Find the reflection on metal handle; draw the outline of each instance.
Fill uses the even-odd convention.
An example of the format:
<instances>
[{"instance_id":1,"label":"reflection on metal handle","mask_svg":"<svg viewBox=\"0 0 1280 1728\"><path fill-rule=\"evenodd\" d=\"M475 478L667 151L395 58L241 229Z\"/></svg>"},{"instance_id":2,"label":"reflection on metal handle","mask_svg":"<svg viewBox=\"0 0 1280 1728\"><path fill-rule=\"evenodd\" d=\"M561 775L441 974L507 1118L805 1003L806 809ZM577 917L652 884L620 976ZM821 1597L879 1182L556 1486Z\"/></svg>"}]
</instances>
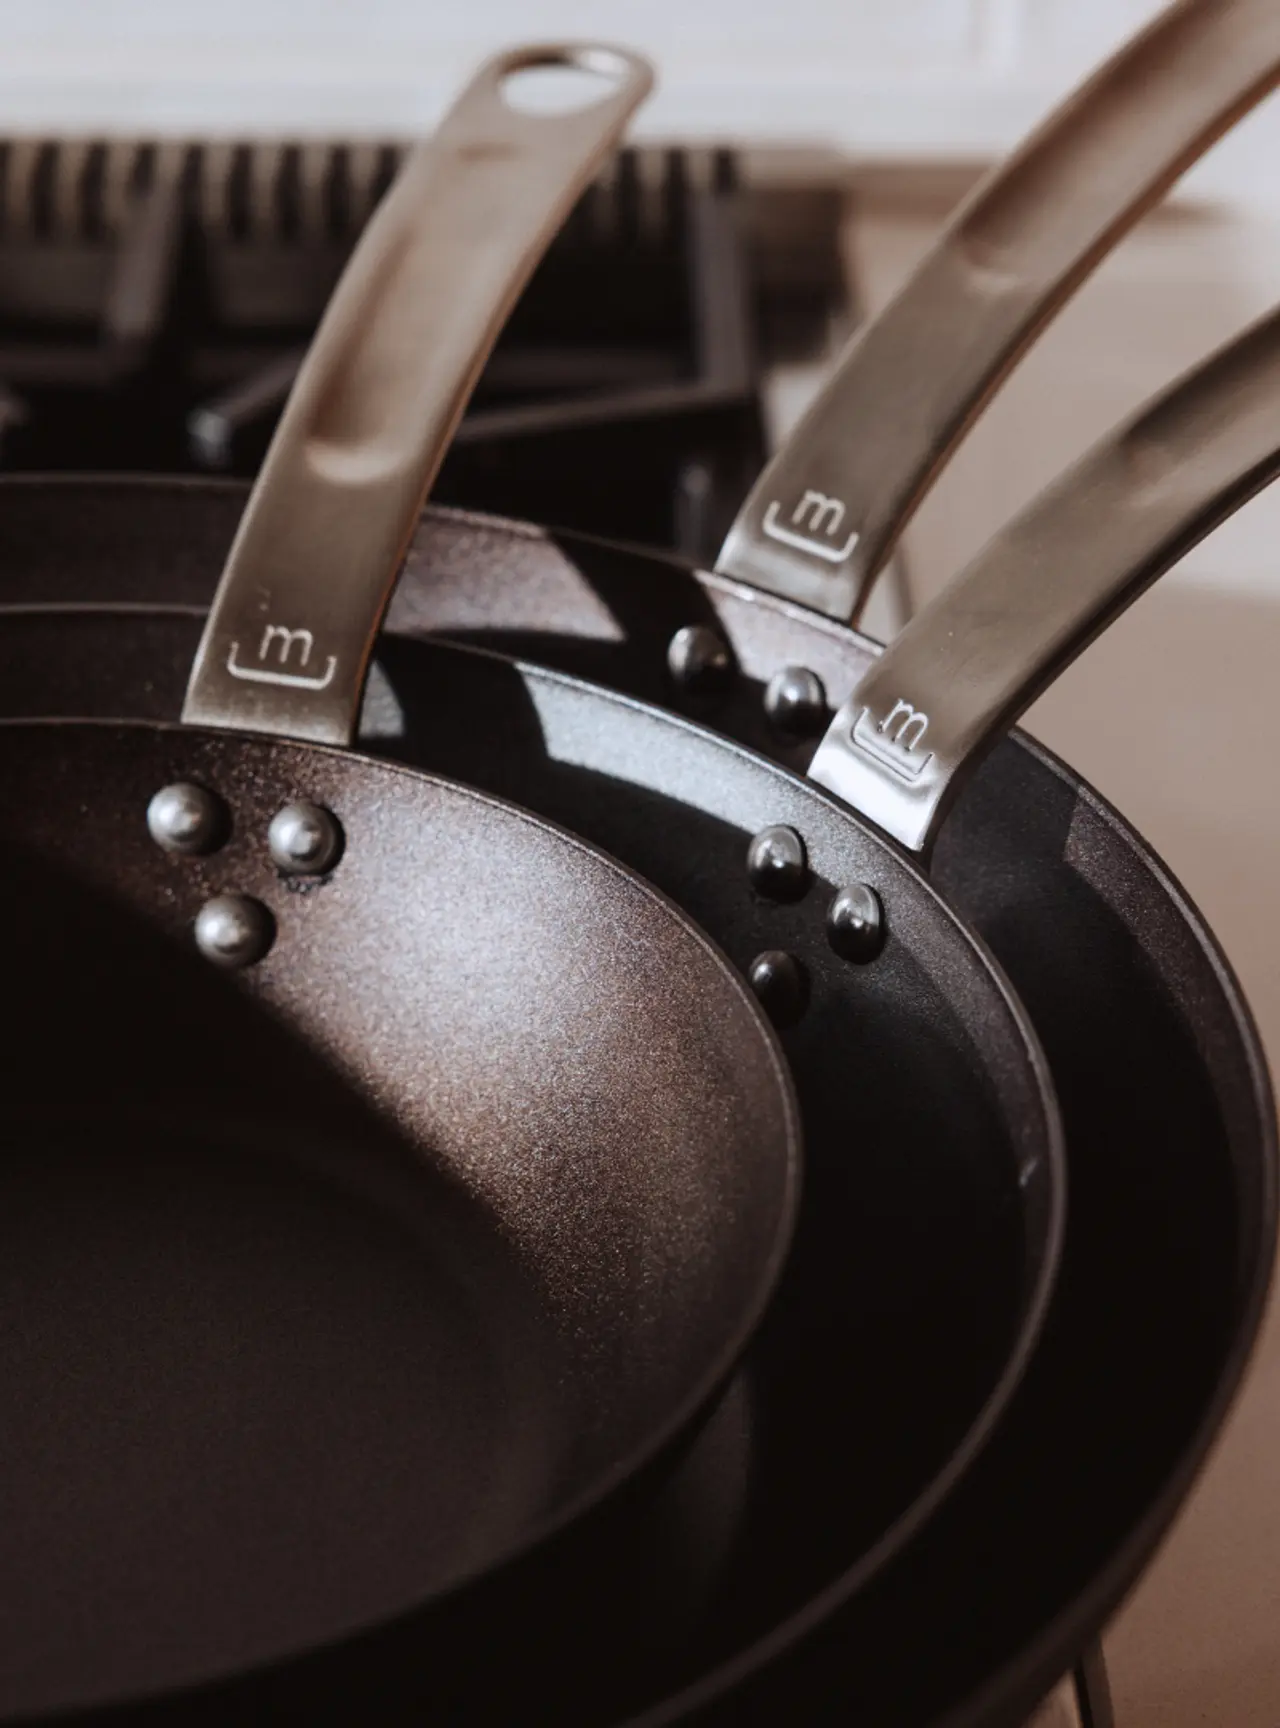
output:
<instances>
[{"instance_id":1,"label":"reflection on metal handle","mask_svg":"<svg viewBox=\"0 0 1280 1728\"><path fill-rule=\"evenodd\" d=\"M716 569L844 620L853 618L914 509L983 406L1050 318L1141 215L1210 144L1280 82L1280 7L1275 0L1179 0L1106 64L975 191L894 300L851 341L833 378L754 486L723 546Z\"/></svg>"},{"instance_id":2,"label":"reflection on metal handle","mask_svg":"<svg viewBox=\"0 0 1280 1728\"><path fill-rule=\"evenodd\" d=\"M601 47L559 45L520 48L489 60L443 120L433 138L414 153L369 223L331 300L289 399L230 553L191 676L183 712L185 721L341 744L352 741L371 648L417 514L489 351L529 274L651 85L651 69L635 55ZM510 107L502 86L513 72L537 66L575 67L606 79L604 98L569 112L532 114Z\"/></svg>"},{"instance_id":3,"label":"reflection on metal handle","mask_svg":"<svg viewBox=\"0 0 1280 1728\"><path fill-rule=\"evenodd\" d=\"M1184 377L1105 439L1023 511L899 635L867 672L835 718L810 767L810 774L913 850L927 847L966 767L971 767L1063 668L1187 550L1280 472L1280 309Z\"/></svg>"}]
</instances>

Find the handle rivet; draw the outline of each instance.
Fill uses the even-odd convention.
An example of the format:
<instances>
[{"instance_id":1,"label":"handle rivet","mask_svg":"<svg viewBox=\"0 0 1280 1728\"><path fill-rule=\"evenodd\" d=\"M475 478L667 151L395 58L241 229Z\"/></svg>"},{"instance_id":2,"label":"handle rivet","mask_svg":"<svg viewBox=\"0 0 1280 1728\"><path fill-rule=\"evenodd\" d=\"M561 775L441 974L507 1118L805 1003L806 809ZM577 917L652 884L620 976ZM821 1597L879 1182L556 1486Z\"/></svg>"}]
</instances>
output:
<instances>
[{"instance_id":1,"label":"handle rivet","mask_svg":"<svg viewBox=\"0 0 1280 1728\"><path fill-rule=\"evenodd\" d=\"M229 812L222 800L201 786L188 782L175 782L155 793L148 806L146 817L148 829L155 842L168 852L183 855L200 855L215 850L230 832Z\"/></svg>"},{"instance_id":2,"label":"handle rivet","mask_svg":"<svg viewBox=\"0 0 1280 1728\"><path fill-rule=\"evenodd\" d=\"M773 825L762 830L751 840L747 855L747 870L749 879L756 892L768 898L781 901L794 901L803 896L809 884L809 872L804 841L796 830L784 825Z\"/></svg>"},{"instance_id":3,"label":"handle rivet","mask_svg":"<svg viewBox=\"0 0 1280 1728\"><path fill-rule=\"evenodd\" d=\"M885 922L881 903L873 888L863 883L854 883L839 889L832 902L827 915L827 934L831 947L845 959L858 963L865 963L875 958L882 948L885 936Z\"/></svg>"},{"instance_id":4,"label":"handle rivet","mask_svg":"<svg viewBox=\"0 0 1280 1728\"><path fill-rule=\"evenodd\" d=\"M667 665L673 680L684 690L693 695L710 695L722 692L729 684L733 668L730 650L722 636L705 624L681 627L671 638L667 651Z\"/></svg>"},{"instance_id":5,"label":"handle rivet","mask_svg":"<svg viewBox=\"0 0 1280 1728\"><path fill-rule=\"evenodd\" d=\"M244 894L228 893L213 897L202 906L195 920L194 931L197 947L211 962L228 969L239 969L257 962L268 952L274 938L275 924L271 912L260 902Z\"/></svg>"},{"instance_id":6,"label":"handle rivet","mask_svg":"<svg viewBox=\"0 0 1280 1728\"><path fill-rule=\"evenodd\" d=\"M325 873L336 861L342 845L342 831L335 817L325 808L309 801L295 801L279 810L268 825L267 838L271 858L281 872L291 875L319 875Z\"/></svg>"},{"instance_id":7,"label":"handle rivet","mask_svg":"<svg viewBox=\"0 0 1280 1728\"><path fill-rule=\"evenodd\" d=\"M788 664L770 679L764 695L764 709L769 720L780 732L797 737L812 736L826 724L828 709L826 690L820 677L808 667Z\"/></svg>"},{"instance_id":8,"label":"handle rivet","mask_svg":"<svg viewBox=\"0 0 1280 1728\"><path fill-rule=\"evenodd\" d=\"M781 950L767 950L756 956L748 970L748 979L754 993L772 1022L778 1029L790 1026L800 1019L808 1003L809 981L805 969L794 955Z\"/></svg>"}]
</instances>

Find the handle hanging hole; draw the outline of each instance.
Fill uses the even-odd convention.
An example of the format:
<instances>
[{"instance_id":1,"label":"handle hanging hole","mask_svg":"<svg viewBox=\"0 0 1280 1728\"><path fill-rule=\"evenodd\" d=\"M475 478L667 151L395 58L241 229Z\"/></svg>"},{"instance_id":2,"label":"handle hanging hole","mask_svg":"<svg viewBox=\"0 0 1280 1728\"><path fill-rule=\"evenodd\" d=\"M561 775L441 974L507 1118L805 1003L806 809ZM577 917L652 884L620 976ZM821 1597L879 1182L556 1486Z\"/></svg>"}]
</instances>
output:
<instances>
[{"instance_id":1,"label":"handle hanging hole","mask_svg":"<svg viewBox=\"0 0 1280 1728\"><path fill-rule=\"evenodd\" d=\"M613 96L628 76L628 65L621 57L603 49L566 49L538 60L523 64L506 73L501 80L501 94L507 106L520 113L541 116L561 115L585 110Z\"/></svg>"}]
</instances>

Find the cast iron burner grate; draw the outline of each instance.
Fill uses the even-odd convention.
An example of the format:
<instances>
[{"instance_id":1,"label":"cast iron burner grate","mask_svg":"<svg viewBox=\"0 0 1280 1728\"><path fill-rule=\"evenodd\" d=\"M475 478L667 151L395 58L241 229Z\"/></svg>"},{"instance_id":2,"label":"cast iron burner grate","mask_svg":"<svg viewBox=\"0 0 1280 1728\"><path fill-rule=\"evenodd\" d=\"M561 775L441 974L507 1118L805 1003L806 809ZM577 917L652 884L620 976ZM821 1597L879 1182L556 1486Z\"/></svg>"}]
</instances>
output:
<instances>
[{"instance_id":1,"label":"cast iron burner grate","mask_svg":"<svg viewBox=\"0 0 1280 1728\"><path fill-rule=\"evenodd\" d=\"M397 170L396 146L27 142L0 144L0 463L6 470L254 473L299 360L358 230ZM827 316L825 293L760 268L743 223L744 198L731 152L623 152L585 196L524 295L491 361L434 493L438 499L710 557L764 456L759 370L768 332Z\"/></svg>"}]
</instances>

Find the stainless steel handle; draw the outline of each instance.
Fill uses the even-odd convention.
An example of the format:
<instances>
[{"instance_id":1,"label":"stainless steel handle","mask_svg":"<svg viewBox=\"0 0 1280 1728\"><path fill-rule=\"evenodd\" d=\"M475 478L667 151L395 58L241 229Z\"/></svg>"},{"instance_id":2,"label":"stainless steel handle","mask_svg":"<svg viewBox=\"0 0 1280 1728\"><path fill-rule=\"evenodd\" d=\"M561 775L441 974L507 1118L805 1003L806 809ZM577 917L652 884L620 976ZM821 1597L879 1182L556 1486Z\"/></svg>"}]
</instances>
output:
<instances>
[{"instance_id":1,"label":"stainless steel handle","mask_svg":"<svg viewBox=\"0 0 1280 1728\"><path fill-rule=\"evenodd\" d=\"M1047 322L1133 224L1204 150L1280 81L1280 5L1274 0L1180 0L1123 48L1063 105L969 198L896 298L850 342L833 377L754 486L724 544L716 569L840 619L853 618L913 511L980 411Z\"/></svg>"},{"instance_id":2,"label":"stainless steel handle","mask_svg":"<svg viewBox=\"0 0 1280 1728\"><path fill-rule=\"evenodd\" d=\"M228 558L188 685L182 718L187 722L347 745L354 735L369 656L419 510L481 368L521 288L653 80L647 62L619 49L577 43L521 47L487 61L427 142L416 150L367 226L329 304L293 389ZM553 113L520 112L505 98L504 83L517 70L568 66L600 76L608 93L588 107Z\"/></svg>"},{"instance_id":3,"label":"stainless steel handle","mask_svg":"<svg viewBox=\"0 0 1280 1728\"><path fill-rule=\"evenodd\" d=\"M1186 551L1280 472L1280 314L1276 310L1189 373L1104 439L1021 513L911 622L866 672L819 745L809 773L911 849L927 848L962 775L1064 667Z\"/></svg>"}]
</instances>

